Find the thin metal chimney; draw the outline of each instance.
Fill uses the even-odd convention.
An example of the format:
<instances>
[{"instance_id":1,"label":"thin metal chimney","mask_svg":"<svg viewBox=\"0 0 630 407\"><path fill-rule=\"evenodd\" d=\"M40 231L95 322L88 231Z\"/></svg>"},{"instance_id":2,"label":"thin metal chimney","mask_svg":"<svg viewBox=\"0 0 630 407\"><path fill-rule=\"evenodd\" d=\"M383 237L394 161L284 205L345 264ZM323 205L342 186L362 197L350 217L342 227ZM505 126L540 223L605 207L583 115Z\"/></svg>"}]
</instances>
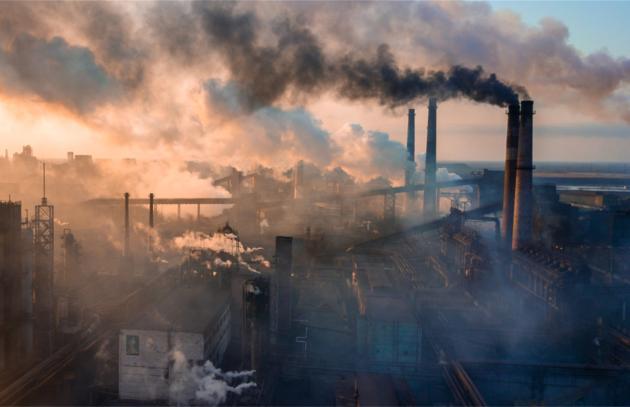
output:
<instances>
[{"instance_id":1,"label":"thin metal chimney","mask_svg":"<svg viewBox=\"0 0 630 407\"><path fill-rule=\"evenodd\" d=\"M436 154L437 100L434 98L430 98L428 108L427 144L425 162L425 176L424 199L424 215L428 218L432 218L436 216L437 212L437 200L436 177Z\"/></svg>"},{"instance_id":2,"label":"thin metal chimney","mask_svg":"<svg viewBox=\"0 0 630 407\"><path fill-rule=\"evenodd\" d=\"M125 191L124 198L124 251L123 256L128 258L130 254L129 237L130 236L129 229L129 193Z\"/></svg>"},{"instance_id":3,"label":"thin metal chimney","mask_svg":"<svg viewBox=\"0 0 630 407\"><path fill-rule=\"evenodd\" d=\"M415 109L408 109L408 121L407 144L407 158L405 164L405 186L409 186L413 184L413 180L415 173ZM416 193L412 191L407 193L407 211L411 211L414 206L414 203L416 199Z\"/></svg>"},{"instance_id":4,"label":"thin metal chimney","mask_svg":"<svg viewBox=\"0 0 630 407\"><path fill-rule=\"evenodd\" d=\"M527 100L521 102L519 134L518 139L517 167L516 172L514 217L512 247L513 250L521 249L531 243L532 237L533 215L532 175L533 169L533 101Z\"/></svg>"},{"instance_id":5,"label":"thin metal chimney","mask_svg":"<svg viewBox=\"0 0 630 407\"><path fill-rule=\"evenodd\" d=\"M155 194L151 193L149 195L149 226L150 228L154 228L154 195Z\"/></svg>"},{"instance_id":6,"label":"thin metal chimney","mask_svg":"<svg viewBox=\"0 0 630 407\"><path fill-rule=\"evenodd\" d=\"M154 217L154 194L150 192L149 197L149 226L150 230L148 234L148 251L150 256L152 257L153 251L153 239Z\"/></svg>"},{"instance_id":7,"label":"thin metal chimney","mask_svg":"<svg viewBox=\"0 0 630 407\"><path fill-rule=\"evenodd\" d=\"M501 231L502 242L505 242L506 247L511 247L514 215L515 184L516 180L517 154L518 148L519 118L520 108L518 103L513 103L508 108L508 119L506 145L506 151L504 171L503 208L502 212Z\"/></svg>"},{"instance_id":8,"label":"thin metal chimney","mask_svg":"<svg viewBox=\"0 0 630 407\"><path fill-rule=\"evenodd\" d=\"M408 114L408 121L407 144L407 161L405 169L405 185L410 185L415 171L415 109L409 109Z\"/></svg>"}]
</instances>

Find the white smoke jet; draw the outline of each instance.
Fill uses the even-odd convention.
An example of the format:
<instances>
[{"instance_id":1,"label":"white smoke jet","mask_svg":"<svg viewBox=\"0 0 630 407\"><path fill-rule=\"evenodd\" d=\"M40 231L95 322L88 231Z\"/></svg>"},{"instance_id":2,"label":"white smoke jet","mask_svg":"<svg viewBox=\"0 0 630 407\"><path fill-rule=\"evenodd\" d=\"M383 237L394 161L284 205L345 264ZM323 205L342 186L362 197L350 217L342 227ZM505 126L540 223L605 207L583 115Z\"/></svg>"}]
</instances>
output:
<instances>
[{"instance_id":1,"label":"white smoke jet","mask_svg":"<svg viewBox=\"0 0 630 407\"><path fill-rule=\"evenodd\" d=\"M247 250L255 250L253 249L246 249L236 236L232 234L215 233L211 235L201 232L187 231L182 235L174 238L172 242L173 246L178 249L197 248L209 249L216 252L223 252L231 254L243 253Z\"/></svg>"},{"instance_id":2,"label":"white smoke jet","mask_svg":"<svg viewBox=\"0 0 630 407\"><path fill-rule=\"evenodd\" d=\"M247 284L246 287L246 291L255 295L259 295L263 292L259 289L259 287L252 284Z\"/></svg>"},{"instance_id":3,"label":"white smoke jet","mask_svg":"<svg viewBox=\"0 0 630 407\"><path fill-rule=\"evenodd\" d=\"M225 268L229 269L232 265L232 261L228 260L225 261L217 257L217 258L214 259L214 265L217 267L221 268Z\"/></svg>"},{"instance_id":4,"label":"white smoke jet","mask_svg":"<svg viewBox=\"0 0 630 407\"><path fill-rule=\"evenodd\" d=\"M173 361L173 379L169 388L170 399L180 405L196 404L202 402L215 406L225 402L229 393L240 395L246 390L256 387L256 383L250 380L256 371L230 371L224 372L219 368L215 367L211 361L206 361L203 366L195 365L191 367L185 354L179 350L175 350L170 354ZM238 384L232 383L239 380ZM189 396L194 395L194 400Z\"/></svg>"},{"instance_id":5,"label":"white smoke jet","mask_svg":"<svg viewBox=\"0 0 630 407\"><path fill-rule=\"evenodd\" d=\"M260 273L257 267L269 268L271 264L260 252L264 249L257 247L247 247L239 240L237 236L231 233L215 233L211 235L201 232L187 231L182 235L174 238L170 245L175 249L183 250L188 249L207 249L218 253L222 252L233 256L244 269L256 273ZM230 267L232 263L228 260L226 261L216 258L213 266L220 267Z\"/></svg>"},{"instance_id":6,"label":"white smoke jet","mask_svg":"<svg viewBox=\"0 0 630 407\"><path fill-rule=\"evenodd\" d=\"M62 220L58 218L54 218L54 221L55 225L59 227L64 228L68 227L70 224L71 223Z\"/></svg>"},{"instance_id":7,"label":"white smoke jet","mask_svg":"<svg viewBox=\"0 0 630 407\"><path fill-rule=\"evenodd\" d=\"M151 228L144 223L140 222L136 222L134 225L134 232L140 235L142 239L148 243L150 240L152 250L155 254L160 253L164 253L166 250L161 241L159 234L155 228Z\"/></svg>"},{"instance_id":8,"label":"white smoke jet","mask_svg":"<svg viewBox=\"0 0 630 407\"><path fill-rule=\"evenodd\" d=\"M260 222L259 224L260 232L261 235L265 233L265 232L270 226L269 222L268 222L267 218L263 218Z\"/></svg>"}]
</instances>

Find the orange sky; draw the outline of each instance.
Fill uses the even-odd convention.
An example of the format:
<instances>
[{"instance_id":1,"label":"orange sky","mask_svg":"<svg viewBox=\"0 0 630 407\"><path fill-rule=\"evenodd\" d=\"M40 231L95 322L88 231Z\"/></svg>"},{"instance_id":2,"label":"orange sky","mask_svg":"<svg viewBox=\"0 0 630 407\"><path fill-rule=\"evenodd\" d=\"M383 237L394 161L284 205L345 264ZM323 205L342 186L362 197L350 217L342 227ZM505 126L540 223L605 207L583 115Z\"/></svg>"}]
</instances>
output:
<instances>
[{"instance_id":1,"label":"orange sky","mask_svg":"<svg viewBox=\"0 0 630 407\"><path fill-rule=\"evenodd\" d=\"M208 80L228 81L233 77L220 58L194 56L200 60L185 63L156 46L142 17L155 7L169 17L172 10L158 3L129 3L116 12L105 6L92 14L119 14L117 23L133 26L128 38L110 29L94 34L89 26L76 23L62 24L65 14L85 16L85 5L69 5L69 11L57 10L37 25L13 24L14 32L2 33L4 47L0 56L0 90L0 147L14 153L26 144L32 145L37 157L62 158L69 151L106 158L159 158L196 159L248 168L259 162L266 165L287 165L300 158L309 159L310 149L348 124L359 124L367 131L387 132L392 140L404 143L406 132L406 106L393 111L370 100L348 100L330 91L311 96L281 98L276 104L283 118L298 107L314 120L315 138L298 147L276 141L301 139L288 133L300 131L298 122L269 123L270 117L253 118L225 113L208 104L205 87ZM374 24L374 14L358 6L344 11L358 18L356 32L330 33L324 30L331 22L335 6L330 4L310 14L312 29L327 49L343 48L343 35L357 40L356 49L369 48L382 39L363 29L363 25L380 29L402 63L408 65L444 66L452 61L470 66L480 63L509 82L525 84L536 102L535 131L535 160L600 161L626 161L630 145L630 127L623 121L628 91L627 78L607 79L602 63L621 69L630 65L627 61L597 54L585 55L567 45L570 34L558 20L542 22L540 26L528 26L515 14L495 12L482 4L450 2L387 5L387 15L401 19L398 32ZM503 108L460 100L450 100L440 104L438 112L438 160L503 160L506 118ZM550 55L544 60L560 68L548 71L557 76L551 83L538 66L519 72L511 60L515 55L496 55L497 51L482 32L487 26L505 36L505 43L514 43L538 53L540 36L556 36L558 55ZM51 75L21 71L25 58L17 52L34 52L54 45L61 58L72 58L70 75L55 79L55 69L64 59L53 60ZM458 15L465 12L467 24L452 26L453 33L436 33L429 44L424 40L427 35L404 17L411 11L426 19L427 10L444 12L451 24L458 24ZM68 100L87 100L81 94L89 95L93 75L102 75L98 87L107 81L123 87L141 58L147 58L141 83L130 90L110 92L108 88L95 88L95 92L103 92L93 106L63 105ZM424 151L426 107L419 101L416 107L417 153ZM67 99L54 81L69 80L70 87L77 74L87 87L69 90ZM520 37L496 26L505 20L525 33ZM18 50L15 40L26 32L30 37L26 51ZM99 36L117 46L130 48L117 54L102 44ZM479 35L463 49L456 35ZM4 75L22 76L22 86L11 87ZM568 59L567 52L583 59L571 73ZM286 6L277 2L261 17L262 21ZM245 3L237 6L256 13L257 6ZM8 68L2 65L12 58L18 61ZM333 158L326 163L335 166L334 149L345 146L333 146ZM589 78L593 84L583 85L582 78ZM80 77L82 69L89 69L87 77ZM62 36L63 42L53 43L55 36ZM141 56L128 58L132 50ZM39 10L35 10L34 16L45 15ZM276 134L264 126L274 127Z\"/></svg>"}]
</instances>

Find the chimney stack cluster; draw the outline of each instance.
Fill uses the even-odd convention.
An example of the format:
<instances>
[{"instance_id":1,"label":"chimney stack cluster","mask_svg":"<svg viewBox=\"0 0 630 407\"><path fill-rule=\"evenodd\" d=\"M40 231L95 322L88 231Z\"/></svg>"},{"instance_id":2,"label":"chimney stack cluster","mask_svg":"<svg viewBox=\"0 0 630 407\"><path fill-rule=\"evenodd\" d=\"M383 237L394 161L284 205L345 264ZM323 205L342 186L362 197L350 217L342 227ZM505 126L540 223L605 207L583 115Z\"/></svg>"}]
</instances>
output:
<instances>
[{"instance_id":1,"label":"chimney stack cluster","mask_svg":"<svg viewBox=\"0 0 630 407\"><path fill-rule=\"evenodd\" d=\"M427 145L426 144L425 165L424 199L423 210L425 218L433 218L437 216L438 206L438 196L436 175L437 165L436 161L437 129L437 98L430 97L428 106ZM409 109L408 114L407 153L407 158L405 164L405 186L412 186L415 173L415 109ZM410 212L413 208L416 196L415 192L411 191L407 193L407 211Z\"/></svg>"},{"instance_id":2,"label":"chimney stack cluster","mask_svg":"<svg viewBox=\"0 0 630 407\"><path fill-rule=\"evenodd\" d=\"M508 119L504 173L503 208L501 226L501 236L506 246L516 250L520 249L530 244L532 239L533 213L533 185L532 181L533 171L533 101L527 100L511 104L508 108ZM430 219L438 215L437 162L436 156L437 138L437 98L429 98L428 110L427 139L425 162L424 202L424 217ZM405 171L405 186L412 185L415 168L415 109L408 110L407 157ZM414 201L411 191L408 195L408 202Z\"/></svg>"}]
</instances>

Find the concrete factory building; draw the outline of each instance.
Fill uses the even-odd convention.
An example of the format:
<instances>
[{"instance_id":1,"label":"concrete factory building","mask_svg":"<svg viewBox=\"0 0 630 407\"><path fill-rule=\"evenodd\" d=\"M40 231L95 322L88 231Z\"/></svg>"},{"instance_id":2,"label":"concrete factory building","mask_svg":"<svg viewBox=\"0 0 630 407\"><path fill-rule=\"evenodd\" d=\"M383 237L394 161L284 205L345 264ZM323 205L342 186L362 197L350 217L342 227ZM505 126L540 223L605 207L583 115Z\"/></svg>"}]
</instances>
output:
<instances>
[{"instance_id":1,"label":"concrete factory building","mask_svg":"<svg viewBox=\"0 0 630 407\"><path fill-rule=\"evenodd\" d=\"M412 311L400 295L392 276L396 269L392 262L383 260L380 256L359 255L353 260L353 284L358 306L357 325L357 351L365 367L378 371L401 371L414 370L417 364L421 362L421 353L422 333L421 328Z\"/></svg>"},{"instance_id":2,"label":"concrete factory building","mask_svg":"<svg viewBox=\"0 0 630 407\"><path fill-rule=\"evenodd\" d=\"M120 331L119 340L119 399L124 400L151 401L166 401L170 399L171 384L177 379L174 369L175 352L185 356L190 366L209 360L216 365L221 362L230 339L231 312L229 298L226 293L210 289L204 285L198 285L193 287L181 286L172 291L170 295L153 306L125 328ZM194 398L194 394L190 394L185 400ZM178 394L178 399L182 399L182 395ZM195 389L185 389L191 392Z\"/></svg>"}]
</instances>

